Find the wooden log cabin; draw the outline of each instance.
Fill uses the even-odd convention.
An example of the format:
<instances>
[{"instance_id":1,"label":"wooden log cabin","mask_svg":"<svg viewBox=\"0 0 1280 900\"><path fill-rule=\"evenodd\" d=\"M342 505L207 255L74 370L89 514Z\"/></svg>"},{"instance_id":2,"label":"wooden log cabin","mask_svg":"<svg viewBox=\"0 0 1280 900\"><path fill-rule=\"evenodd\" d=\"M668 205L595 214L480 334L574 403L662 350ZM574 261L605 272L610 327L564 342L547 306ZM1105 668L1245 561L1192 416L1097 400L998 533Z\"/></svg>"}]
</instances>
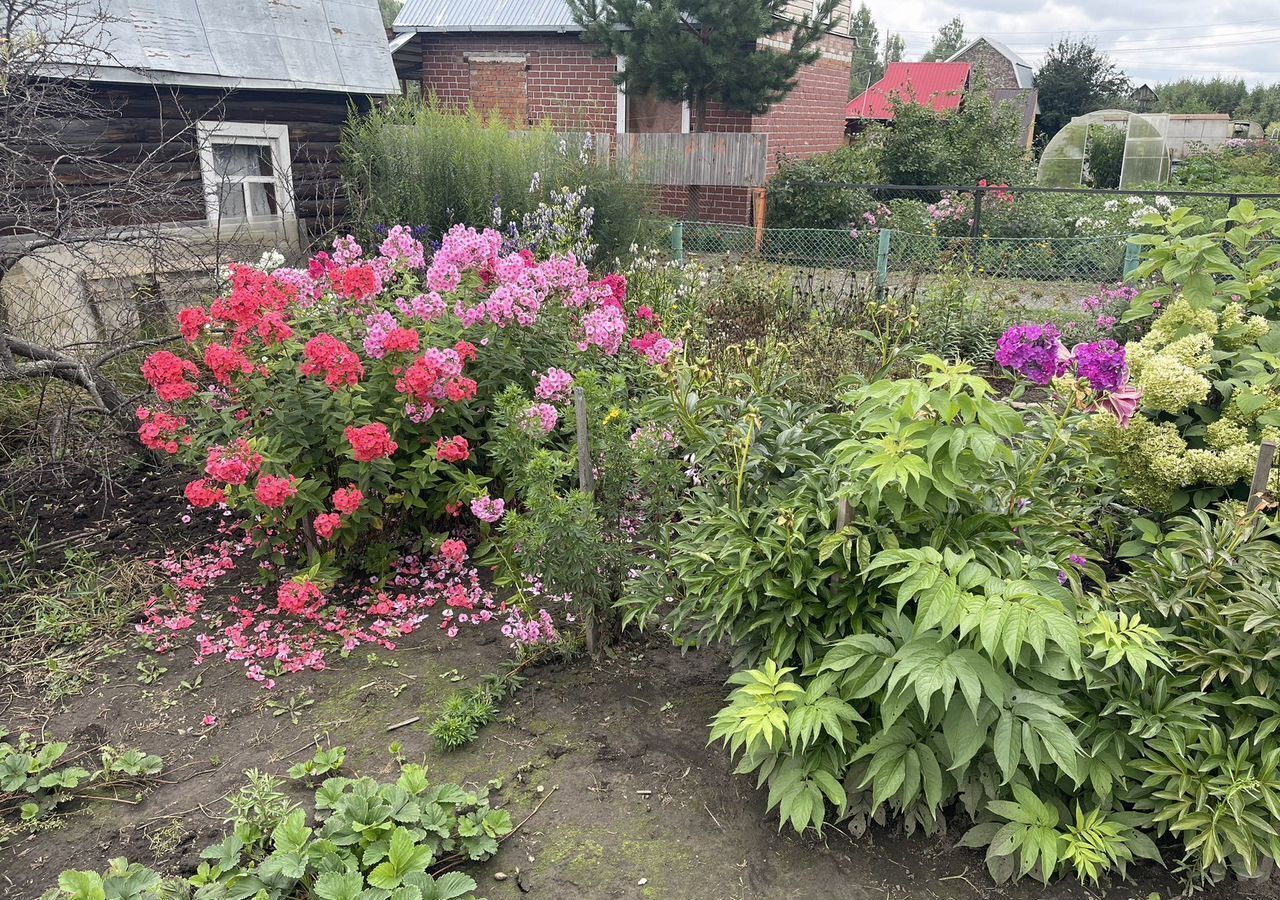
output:
<instances>
[{"instance_id":1,"label":"wooden log cabin","mask_svg":"<svg viewBox=\"0 0 1280 900\"><path fill-rule=\"evenodd\" d=\"M101 198L104 208L80 212L90 227L117 229L111 241L58 242L25 255L0 281L16 333L52 345L108 342L144 324L139 295L152 306L171 307L195 287L209 287L209 275L230 257L244 259L270 248L294 253L342 218L345 207L339 174L338 144L348 115L400 90L376 0L63 0L73 10L83 1L74 45L85 58L63 60L49 75L74 81L85 100L86 116L65 123L56 134L60 146L87 148L84 157L47 167L64 197ZM19 219L39 205L23 201L0 211L0 240L22 241L24 231L39 234L43 223L25 227ZM130 193L111 192L110 181L130 178L142 165L155 186L132 184ZM141 236L134 246L118 239L119 229L133 227ZM33 157L58 150L33 147ZM29 191L49 190L36 182Z\"/></svg>"}]
</instances>

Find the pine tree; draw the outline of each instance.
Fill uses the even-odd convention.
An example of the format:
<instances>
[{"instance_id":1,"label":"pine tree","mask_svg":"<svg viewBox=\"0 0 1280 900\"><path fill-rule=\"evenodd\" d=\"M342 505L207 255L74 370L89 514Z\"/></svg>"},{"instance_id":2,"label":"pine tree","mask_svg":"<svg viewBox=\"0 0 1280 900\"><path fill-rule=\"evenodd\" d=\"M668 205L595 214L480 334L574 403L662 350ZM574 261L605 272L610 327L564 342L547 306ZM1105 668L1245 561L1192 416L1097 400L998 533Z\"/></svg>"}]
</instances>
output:
<instances>
[{"instance_id":1,"label":"pine tree","mask_svg":"<svg viewBox=\"0 0 1280 900\"><path fill-rule=\"evenodd\" d=\"M798 70L820 58L815 42L838 23L833 11L840 0L823 0L814 13L796 21L786 17L787 0L568 0L574 20L583 27L582 40L600 45L600 55L625 57L625 71L617 76L618 83L641 95L651 91L664 101L689 103L695 132L705 130L708 101L714 100L728 108L759 115L784 98L795 87ZM791 33L789 50L760 45L760 40L780 40Z\"/></svg>"},{"instance_id":2,"label":"pine tree","mask_svg":"<svg viewBox=\"0 0 1280 900\"><path fill-rule=\"evenodd\" d=\"M924 54L921 61L928 62L944 61L961 49L964 45L964 26L960 17L956 17L940 27L934 38L933 44L930 50Z\"/></svg>"}]
</instances>

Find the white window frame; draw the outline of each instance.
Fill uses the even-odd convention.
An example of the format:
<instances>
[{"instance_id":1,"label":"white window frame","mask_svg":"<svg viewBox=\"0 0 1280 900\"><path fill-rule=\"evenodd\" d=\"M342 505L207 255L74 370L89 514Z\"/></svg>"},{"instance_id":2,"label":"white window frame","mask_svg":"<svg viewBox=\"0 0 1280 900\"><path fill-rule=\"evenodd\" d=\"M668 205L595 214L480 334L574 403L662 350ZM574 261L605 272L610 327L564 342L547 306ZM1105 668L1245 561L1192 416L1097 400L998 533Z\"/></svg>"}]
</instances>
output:
<instances>
[{"instance_id":1,"label":"white window frame","mask_svg":"<svg viewBox=\"0 0 1280 900\"><path fill-rule=\"evenodd\" d=\"M292 178L292 160L287 126L280 124L264 124L217 121L219 122L197 122L197 136L208 223L214 225L222 221L239 222L289 221L295 218ZM275 185L277 212L273 215L251 215L248 211L252 208L246 187L244 198L245 216L223 216L220 206L220 189L223 183L216 171L214 156L214 144L251 145L270 147L273 174L269 176L246 176L240 180L241 184L258 183Z\"/></svg>"},{"instance_id":2,"label":"white window frame","mask_svg":"<svg viewBox=\"0 0 1280 900\"><path fill-rule=\"evenodd\" d=\"M623 83L619 83L616 87L616 134L628 134L626 129L628 113L627 106L627 97ZM688 134L691 130L691 121L690 106L687 100L682 102L681 133ZM619 74L626 72L626 58L618 55L616 69Z\"/></svg>"}]
</instances>

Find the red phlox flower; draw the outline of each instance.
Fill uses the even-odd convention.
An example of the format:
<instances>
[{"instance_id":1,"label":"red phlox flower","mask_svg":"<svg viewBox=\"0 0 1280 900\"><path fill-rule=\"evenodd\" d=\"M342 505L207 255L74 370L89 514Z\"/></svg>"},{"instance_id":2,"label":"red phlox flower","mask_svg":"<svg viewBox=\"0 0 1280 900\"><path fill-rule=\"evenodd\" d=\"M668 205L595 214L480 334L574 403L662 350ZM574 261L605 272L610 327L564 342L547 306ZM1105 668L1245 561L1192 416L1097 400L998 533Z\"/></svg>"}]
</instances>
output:
<instances>
[{"instance_id":1,"label":"red phlox flower","mask_svg":"<svg viewBox=\"0 0 1280 900\"><path fill-rule=\"evenodd\" d=\"M458 435L447 439L443 438L438 439L436 446L437 457L440 461L454 463L465 461L470 458L470 452L469 445L465 437Z\"/></svg>"},{"instance_id":2,"label":"red phlox flower","mask_svg":"<svg viewBox=\"0 0 1280 900\"><path fill-rule=\"evenodd\" d=\"M316 534L326 540L331 539L336 532L341 527L342 521L341 516L336 513L324 513L316 516L313 523Z\"/></svg>"},{"instance_id":3,"label":"red phlox flower","mask_svg":"<svg viewBox=\"0 0 1280 900\"><path fill-rule=\"evenodd\" d=\"M206 473L222 483L230 485L244 485L250 476L258 471L264 458L253 450L243 438L229 448L217 446L209 447L205 468Z\"/></svg>"},{"instance_id":4,"label":"red phlox flower","mask_svg":"<svg viewBox=\"0 0 1280 900\"><path fill-rule=\"evenodd\" d=\"M203 509L211 507L225 500L225 491L221 488L215 486L208 479L197 479L188 483L184 490L184 495L192 507Z\"/></svg>"},{"instance_id":5,"label":"red phlox flower","mask_svg":"<svg viewBox=\"0 0 1280 900\"><path fill-rule=\"evenodd\" d=\"M204 358L205 365L212 373L216 381L223 386L230 386L234 375L239 374L251 374L254 369L253 364L243 352L228 347L219 343L212 343L205 349Z\"/></svg>"},{"instance_id":6,"label":"red phlox flower","mask_svg":"<svg viewBox=\"0 0 1280 900\"><path fill-rule=\"evenodd\" d=\"M244 265L232 265L231 270L231 290L226 296L215 299L210 308L210 315L215 320L234 325L235 329L231 342L232 348L243 349L252 343L254 334L267 314L274 313L282 325L284 312L297 298L298 290L297 286L276 278L272 274ZM265 331L268 336L278 333L276 329L269 325Z\"/></svg>"},{"instance_id":7,"label":"red phlox flower","mask_svg":"<svg viewBox=\"0 0 1280 900\"><path fill-rule=\"evenodd\" d=\"M255 498L261 503L269 508L276 509L283 507L288 500L296 496L298 479L294 476L281 477L264 474L259 477L255 492Z\"/></svg>"},{"instance_id":8,"label":"red phlox flower","mask_svg":"<svg viewBox=\"0 0 1280 900\"><path fill-rule=\"evenodd\" d=\"M466 341L459 341L454 345L454 350L462 364L464 365L468 362L473 361L477 358L477 349L474 344Z\"/></svg>"},{"instance_id":9,"label":"red phlox flower","mask_svg":"<svg viewBox=\"0 0 1280 900\"><path fill-rule=\"evenodd\" d=\"M191 436L184 436L180 441L176 439L179 431L187 424L187 419L158 410L154 412L140 407L136 413L141 423L138 430L140 440L145 447L172 455L178 453L181 446L190 444Z\"/></svg>"},{"instance_id":10,"label":"red phlox flower","mask_svg":"<svg viewBox=\"0 0 1280 900\"><path fill-rule=\"evenodd\" d=\"M183 338L189 343L194 343L200 336L204 327L211 321L205 309L199 306L181 309L177 315L177 320Z\"/></svg>"},{"instance_id":11,"label":"red phlox flower","mask_svg":"<svg viewBox=\"0 0 1280 900\"><path fill-rule=\"evenodd\" d=\"M432 359L425 356L415 359L411 365L404 370L402 377L396 381L396 391L408 395L421 402L429 400L433 395L433 390L443 374L443 369Z\"/></svg>"},{"instance_id":12,"label":"red phlox flower","mask_svg":"<svg viewBox=\"0 0 1280 900\"><path fill-rule=\"evenodd\" d=\"M620 308L624 306L627 296L628 285L624 275L617 273L610 273L600 279L600 283L608 288L612 296L612 302Z\"/></svg>"},{"instance_id":13,"label":"red phlox flower","mask_svg":"<svg viewBox=\"0 0 1280 900\"><path fill-rule=\"evenodd\" d=\"M304 348L305 361L300 368L301 373L308 376L324 374L326 385L336 391L340 386L357 384L365 376L364 368L357 354L341 340L328 333L321 333L307 342Z\"/></svg>"},{"instance_id":14,"label":"red phlox flower","mask_svg":"<svg viewBox=\"0 0 1280 900\"><path fill-rule=\"evenodd\" d=\"M361 462L368 462L391 456L398 448L398 444L392 440L386 425L378 422L359 427L349 426L345 431L345 435L354 452L355 458Z\"/></svg>"},{"instance_id":15,"label":"red phlox flower","mask_svg":"<svg viewBox=\"0 0 1280 900\"><path fill-rule=\"evenodd\" d=\"M199 371L195 364L188 360L180 358L171 352L162 350L150 354L143 363L141 369L143 376L161 399L167 402L180 402L193 396L198 389L196 384L186 381L186 377L199 377Z\"/></svg>"},{"instance_id":16,"label":"red phlox flower","mask_svg":"<svg viewBox=\"0 0 1280 900\"><path fill-rule=\"evenodd\" d=\"M374 268L368 265L358 264L330 271L330 279L335 291L345 299L362 302L376 295L381 287L380 280Z\"/></svg>"},{"instance_id":17,"label":"red phlox flower","mask_svg":"<svg viewBox=\"0 0 1280 900\"><path fill-rule=\"evenodd\" d=\"M388 332L383 342L383 346L387 352L416 353L420 345L420 338L418 332L412 329L400 327Z\"/></svg>"},{"instance_id":18,"label":"red phlox flower","mask_svg":"<svg viewBox=\"0 0 1280 900\"><path fill-rule=\"evenodd\" d=\"M450 401L457 402L474 398L477 390L477 381L466 377L460 376L449 380L446 386L446 395Z\"/></svg>"},{"instance_id":19,"label":"red phlox flower","mask_svg":"<svg viewBox=\"0 0 1280 900\"><path fill-rule=\"evenodd\" d=\"M353 484L334 490L332 498L334 508L344 515L353 515L361 506L364 496L357 486Z\"/></svg>"}]
</instances>

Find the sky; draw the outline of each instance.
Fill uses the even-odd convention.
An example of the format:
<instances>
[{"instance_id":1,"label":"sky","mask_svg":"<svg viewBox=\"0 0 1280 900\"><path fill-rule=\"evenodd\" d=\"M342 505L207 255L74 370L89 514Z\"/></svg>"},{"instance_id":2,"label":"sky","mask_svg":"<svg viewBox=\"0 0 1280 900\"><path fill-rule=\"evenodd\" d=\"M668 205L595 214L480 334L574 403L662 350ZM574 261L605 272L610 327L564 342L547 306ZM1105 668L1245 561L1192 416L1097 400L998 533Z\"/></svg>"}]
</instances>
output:
<instances>
[{"instance_id":1,"label":"sky","mask_svg":"<svg viewBox=\"0 0 1280 900\"><path fill-rule=\"evenodd\" d=\"M882 37L889 31L902 33L906 44L906 60L916 59L929 48L933 32L942 24L958 14L965 24L966 39L985 33L1009 45L1035 67L1039 66L1046 47L1063 36L1088 37L1120 65L1136 84L1186 77L1210 78L1217 76L1245 79L1249 84L1280 82L1280 3L1274 0L1076 0L1071 3L1025 0L867 0Z\"/></svg>"}]
</instances>

